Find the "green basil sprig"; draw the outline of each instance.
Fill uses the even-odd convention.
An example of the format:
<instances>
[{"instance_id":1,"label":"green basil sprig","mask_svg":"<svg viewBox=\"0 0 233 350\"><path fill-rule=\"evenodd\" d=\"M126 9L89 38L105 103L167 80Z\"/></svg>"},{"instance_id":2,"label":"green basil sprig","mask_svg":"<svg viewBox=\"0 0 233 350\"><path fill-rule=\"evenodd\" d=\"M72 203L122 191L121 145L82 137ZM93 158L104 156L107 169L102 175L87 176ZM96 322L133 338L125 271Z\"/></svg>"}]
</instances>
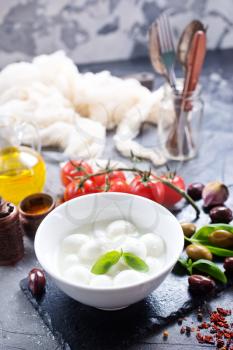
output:
<instances>
[{"instance_id":1,"label":"green basil sprig","mask_svg":"<svg viewBox=\"0 0 233 350\"><path fill-rule=\"evenodd\" d=\"M110 268L118 262L122 255L122 250L121 252L117 251L110 251L101 256L95 263L92 268L91 271L93 274L99 275L107 273Z\"/></svg>"},{"instance_id":2,"label":"green basil sprig","mask_svg":"<svg viewBox=\"0 0 233 350\"><path fill-rule=\"evenodd\" d=\"M223 271L213 262L208 260L203 259L199 259L192 264L192 268L194 268L202 272L204 272L208 274L221 282L225 284L227 283L227 278Z\"/></svg>"},{"instance_id":3,"label":"green basil sprig","mask_svg":"<svg viewBox=\"0 0 233 350\"><path fill-rule=\"evenodd\" d=\"M194 262L193 263L191 259L186 260L184 259L179 259L180 264L186 268L190 275L193 273L193 269L195 268L195 269L206 273L217 280L225 284L227 283L227 278L223 271L213 262L208 260L202 259L200 259Z\"/></svg>"},{"instance_id":4,"label":"green basil sprig","mask_svg":"<svg viewBox=\"0 0 233 350\"><path fill-rule=\"evenodd\" d=\"M128 266L133 269L142 272L147 272L149 269L149 267L144 260L143 260L134 254L127 252L123 252L121 249L121 252L117 251L112 251L108 252L101 256L99 258L92 267L91 269L91 273L99 275L107 273L111 267L115 265L120 259L122 256L127 266Z\"/></svg>"},{"instance_id":5,"label":"green basil sprig","mask_svg":"<svg viewBox=\"0 0 233 350\"><path fill-rule=\"evenodd\" d=\"M135 255L131 253L123 253L123 258L126 264L130 267L140 272L148 272L149 270L149 268L145 261L142 260L142 259Z\"/></svg>"},{"instance_id":6,"label":"green basil sprig","mask_svg":"<svg viewBox=\"0 0 233 350\"><path fill-rule=\"evenodd\" d=\"M232 225L224 224L210 224L202 227L190 238L185 237L185 241L186 240L191 243L196 243L201 244L207 247L210 251L212 253L217 256L224 257L232 257L233 255L233 250L221 248L218 247L210 244L209 237L209 235L213 232L217 230L225 230L233 234L233 227Z\"/></svg>"}]
</instances>

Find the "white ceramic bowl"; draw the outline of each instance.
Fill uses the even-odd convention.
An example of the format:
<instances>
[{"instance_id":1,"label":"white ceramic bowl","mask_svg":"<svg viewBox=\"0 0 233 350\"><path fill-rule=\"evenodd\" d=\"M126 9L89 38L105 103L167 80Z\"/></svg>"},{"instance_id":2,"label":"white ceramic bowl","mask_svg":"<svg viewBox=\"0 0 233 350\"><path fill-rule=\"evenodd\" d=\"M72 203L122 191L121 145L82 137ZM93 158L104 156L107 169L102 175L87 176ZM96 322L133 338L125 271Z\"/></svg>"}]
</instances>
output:
<instances>
[{"instance_id":1,"label":"white ceramic bowl","mask_svg":"<svg viewBox=\"0 0 233 350\"><path fill-rule=\"evenodd\" d=\"M182 251L184 242L183 233L180 225L176 218L166 209L162 206L145 198L128 194L120 193L99 193L78 197L59 206L50 213L42 222L37 231L35 239L35 251L38 259L43 268L52 278L60 289L65 293L74 299L84 304L98 308L112 310L122 308L141 300L148 295L160 285L172 269ZM125 219L130 221L140 229L159 234L164 239L166 246L166 257L164 266L154 276L149 276L147 280L140 283L123 287L111 288L97 288L90 286L84 286L73 284L61 277L57 269L55 256L58 246L67 234L74 229L88 223L106 219L110 220Z\"/></svg>"}]
</instances>

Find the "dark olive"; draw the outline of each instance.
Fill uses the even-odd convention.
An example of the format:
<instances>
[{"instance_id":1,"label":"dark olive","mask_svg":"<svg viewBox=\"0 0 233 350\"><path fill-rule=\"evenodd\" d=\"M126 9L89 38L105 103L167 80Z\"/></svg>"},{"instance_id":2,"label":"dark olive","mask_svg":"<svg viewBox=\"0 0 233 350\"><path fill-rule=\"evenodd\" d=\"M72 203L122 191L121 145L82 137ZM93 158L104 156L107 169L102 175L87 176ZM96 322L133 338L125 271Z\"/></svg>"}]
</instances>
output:
<instances>
[{"instance_id":1,"label":"dark olive","mask_svg":"<svg viewBox=\"0 0 233 350\"><path fill-rule=\"evenodd\" d=\"M233 257L227 257L229 258L225 258L224 262L224 266L223 264L225 270L227 271L225 272L233 273Z\"/></svg>"},{"instance_id":2,"label":"dark olive","mask_svg":"<svg viewBox=\"0 0 233 350\"><path fill-rule=\"evenodd\" d=\"M230 208L223 206L219 206L212 208L209 213L210 218L213 223L229 223L233 218L232 211Z\"/></svg>"},{"instance_id":3,"label":"dark olive","mask_svg":"<svg viewBox=\"0 0 233 350\"><path fill-rule=\"evenodd\" d=\"M200 275L193 275L188 278L189 287L190 291L195 294L204 294L209 293L214 290L216 285L214 281L211 279L207 277Z\"/></svg>"},{"instance_id":4,"label":"dark olive","mask_svg":"<svg viewBox=\"0 0 233 350\"><path fill-rule=\"evenodd\" d=\"M28 279L28 286L33 296L38 297L40 297L43 293L45 289L46 281L45 275L43 271L41 269L35 268L29 272Z\"/></svg>"},{"instance_id":5,"label":"dark olive","mask_svg":"<svg viewBox=\"0 0 233 350\"><path fill-rule=\"evenodd\" d=\"M188 195L194 200L196 201L201 199L202 197L202 192L204 188L204 185L200 183L193 183L188 186L187 191Z\"/></svg>"},{"instance_id":6,"label":"dark olive","mask_svg":"<svg viewBox=\"0 0 233 350\"><path fill-rule=\"evenodd\" d=\"M198 244L191 244L187 246L186 251L187 255L193 260L205 259L208 260L213 260L213 258L212 254L205 246Z\"/></svg>"},{"instance_id":7,"label":"dark olive","mask_svg":"<svg viewBox=\"0 0 233 350\"><path fill-rule=\"evenodd\" d=\"M183 232L186 237L191 237L196 231L196 225L192 223L181 223L181 225Z\"/></svg>"},{"instance_id":8,"label":"dark olive","mask_svg":"<svg viewBox=\"0 0 233 350\"><path fill-rule=\"evenodd\" d=\"M233 246L233 235L231 232L224 230L216 230L210 234L208 238L210 242L218 247L225 248L229 248Z\"/></svg>"}]
</instances>

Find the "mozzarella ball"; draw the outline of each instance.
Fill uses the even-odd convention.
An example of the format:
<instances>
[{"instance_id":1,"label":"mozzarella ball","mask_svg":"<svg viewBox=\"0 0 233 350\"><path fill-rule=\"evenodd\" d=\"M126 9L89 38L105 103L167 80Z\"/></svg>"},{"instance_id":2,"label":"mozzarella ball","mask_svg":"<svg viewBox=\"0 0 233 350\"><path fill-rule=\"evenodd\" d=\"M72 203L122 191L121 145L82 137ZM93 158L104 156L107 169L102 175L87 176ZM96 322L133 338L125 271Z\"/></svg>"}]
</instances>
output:
<instances>
[{"instance_id":1,"label":"mozzarella ball","mask_svg":"<svg viewBox=\"0 0 233 350\"><path fill-rule=\"evenodd\" d=\"M102 246L104 252L105 251L111 250L111 241L106 237L106 233L105 232L100 230L96 230L94 233L94 237L93 237L96 241L97 242Z\"/></svg>"},{"instance_id":2,"label":"mozzarella ball","mask_svg":"<svg viewBox=\"0 0 233 350\"><path fill-rule=\"evenodd\" d=\"M61 266L63 271L67 269L72 266L77 265L78 265L79 261L79 259L77 255L78 254L70 254L63 256L62 263L61 261Z\"/></svg>"},{"instance_id":3,"label":"mozzarella ball","mask_svg":"<svg viewBox=\"0 0 233 350\"><path fill-rule=\"evenodd\" d=\"M128 252L133 254L141 258L141 259L145 259L146 255L146 247L144 243L138 239L130 237L128 237L125 242L121 247L123 251L124 252Z\"/></svg>"},{"instance_id":4,"label":"mozzarella ball","mask_svg":"<svg viewBox=\"0 0 233 350\"><path fill-rule=\"evenodd\" d=\"M159 273L161 269L163 264L162 263L160 260L152 257L147 257L145 261L146 261L147 265L149 266L149 270L148 272L151 276L151 274L155 274Z\"/></svg>"},{"instance_id":5,"label":"mozzarella ball","mask_svg":"<svg viewBox=\"0 0 233 350\"><path fill-rule=\"evenodd\" d=\"M126 235L133 234L136 230L134 225L133 225L129 222L125 220L116 220L108 225L107 228L107 236L112 239L114 239L121 235Z\"/></svg>"},{"instance_id":6,"label":"mozzarella ball","mask_svg":"<svg viewBox=\"0 0 233 350\"><path fill-rule=\"evenodd\" d=\"M104 275L99 275L94 277L93 277L90 282L90 285L94 287L100 288L111 287L113 283L112 279L108 276Z\"/></svg>"},{"instance_id":7,"label":"mozzarella ball","mask_svg":"<svg viewBox=\"0 0 233 350\"><path fill-rule=\"evenodd\" d=\"M90 277L90 273L88 269L82 266L78 265L71 267L64 272L64 277L70 282L75 283L81 285L85 285L89 283Z\"/></svg>"},{"instance_id":8,"label":"mozzarella ball","mask_svg":"<svg viewBox=\"0 0 233 350\"><path fill-rule=\"evenodd\" d=\"M155 257L158 257L164 253L164 248L165 250L164 243L161 237L153 233L148 233L140 237L141 242L143 242L146 247L147 253L147 255Z\"/></svg>"},{"instance_id":9,"label":"mozzarella ball","mask_svg":"<svg viewBox=\"0 0 233 350\"><path fill-rule=\"evenodd\" d=\"M143 274L133 270L125 270L117 274L117 275L114 279L114 286L118 286L118 287L135 284L141 282L143 279Z\"/></svg>"},{"instance_id":10,"label":"mozzarella ball","mask_svg":"<svg viewBox=\"0 0 233 350\"><path fill-rule=\"evenodd\" d=\"M115 277L118 273L124 269L125 269L125 265L122 264L121 259L118 263L112 266L111 267L108 271L107 274L108 275L112 277Z\"/></svg>"},{"instance_id":11,"label":"mozzarella ball","mask_svg":"<svg viewBox=\"0 0 233 350\"><path fill-rule=\"evenodd\" d=\"M96 261L103 253L102 247L100 243L99 242L94 240L90 240L82 246L79 252L79 256L84 262L91 263Z\"/></svg>"},{"instance_id":12,"label":"mozzarella ball","mask_svg":"<svg viewBox=\"0 0 233 350\"><path fill-rule=\"evenodd\" d=\"M99 240L105 241L107 240L106 235L106 233L102 230L96 229L98 230L95 230L93 234L94 238L98 239Z\"/></svg>"},{"instance_id":13,"label":"mozzarella ball","mask_svg":"<svg viewBox=\"0 0 233 350\"><path fill-rule=\"evenodd\" d=\"M114 240L110 240L111 248L114 249L120 250L120 249L127 239L127 236L125 235L121 235L117 236Z\"/></svg>"},{"instance_id":14,"label":"mozzarella ball","mask_svg":"<svg viewBox=\"0 0 233 350\"><path fill-rule=\"evenodd\" d=\"M62 252L71 254L74 253L78 253L81 247L84 243L88 242L89 239L87 235L81 234L73 234L68 236L63 240L62 245Z\"/></svg>"}]
</instances>

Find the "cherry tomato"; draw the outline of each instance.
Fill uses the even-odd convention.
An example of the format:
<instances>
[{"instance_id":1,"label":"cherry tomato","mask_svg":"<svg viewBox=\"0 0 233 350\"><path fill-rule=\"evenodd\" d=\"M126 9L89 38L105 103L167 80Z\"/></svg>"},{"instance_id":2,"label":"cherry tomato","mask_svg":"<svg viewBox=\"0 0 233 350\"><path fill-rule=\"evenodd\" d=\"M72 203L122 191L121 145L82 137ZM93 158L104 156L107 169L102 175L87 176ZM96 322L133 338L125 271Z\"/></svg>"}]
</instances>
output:
<instances>
[{"instance_id":1,"label":"cherry tomato","mask_svg":"<svg viewBox=\"0 0 233 350\"><path fill-rule=\"evenodd\" d=\"M72 160L70 161L69 161L62 167L61 172L61 180L64 186L67 186L75 177L93 173L93 171L91 167L88 163L81 160Z\"/></svg>"},{"instance_id":2,"label":"cherry tomato","mask_svg":"<svg viewBox=\"0 0 233 350\"><path fill-rule=\"evenodd\" d=\"M130 184L131 188L131 193L148 198L161 204L163 203L164 197L164 187L162 183L157 181L156 182L156 177L152 175L149 176L149 178L145 178L142 176L138 175L134 177L134 178Z\"/></svg>"},{"instance_id":3,"label":"cherry tomato","mask_svg":"<svg viewBox=\"0 0 233 350\"><path fill-rule=\"evenodd\" d=\"M117 179L117 178L110 182L110 187L109 192L118 192L131 193L131 188L129 184L125 181L121 179Z\"/></svg>"},{"instance_id":4,"label":"cherry tomato","mask_svg":"<svg viewBox=\"0 0 233 350\"><path fill-rule=\"evenodd\" d=\"M74 198L84 195L98 192L98 191L95 184L92 179L87 179L89 180L86 180L81 188L78 188L79 181L77 180L70 182L67 186L64 193L64 200L67 201Z\"/></svg>"},{"instance_id":5,"label":"cherry tomato","mask_svg":"<svg viewBox=\"0 0 233 350\"><path fill-rule=\"evenodd\" d=\"M111 181L116 179L120 179L124 181L126 181L126 179L125 174L121 171L114 171L110 173L109 172L108 176L104 174L105 175L101 175L93 177L94 182L95 182L97 187L101 187L101 186L105 185L107 176L110 182Z\"/></svg>"},{"instance_id":6,"label":"cherry tomato","mask_svg":"<svg viewBox=\"0 0 233 350\"><path fill-rule=\"evenodd\" d=\"M164 203L163 201L164 206L168 207L168 208L173 206L174 205L182 199L182 196L177 192L173 189L164 184ZM183 178L177 175L170 177L165 175L160 177L163 178L167 180L173 184L174 185L183 190L185 189L185 184Z\"/></svg>"}]
</instances>

